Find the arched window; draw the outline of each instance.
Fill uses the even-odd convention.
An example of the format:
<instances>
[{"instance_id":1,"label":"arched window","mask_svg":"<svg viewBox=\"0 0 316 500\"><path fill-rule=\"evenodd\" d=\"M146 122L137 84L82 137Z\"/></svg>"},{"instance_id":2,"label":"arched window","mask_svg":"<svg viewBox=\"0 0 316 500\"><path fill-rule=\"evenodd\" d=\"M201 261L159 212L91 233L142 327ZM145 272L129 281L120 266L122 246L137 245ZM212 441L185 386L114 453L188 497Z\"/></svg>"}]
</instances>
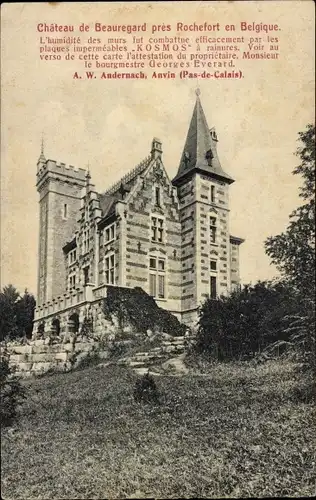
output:
<instances>
[{"instance_id":1,"label":"arched window","mask_svg":"<svg viewBox=\"0 0 316 500\"><path fill-rule=\"evenodd\" d=\"M45 322L41 322L38 327L37 332L40 334L44 334L45 330Z\"/></svg>"},{"instance_id":2,"label":"arched window","mask_svg":"<svg viewBox=\"0 0 316 500\"><path fill-rule=\"evenodd\" d=\"M52 331L57 335L61 334L60 333L60 320L57 318L55 318L52 322Z\"/></svg>"},{"instance_id":3,"label":"arched window","mask_svg":"<svg viewBox=\"0 0 316 500\"><path fill-rule=\"evenodd\" d=\"M77 333L79 330L79 315L76 313L74 313L69 317L68 322L68 328L71 333Z\"/></svg>"}]
</instances>

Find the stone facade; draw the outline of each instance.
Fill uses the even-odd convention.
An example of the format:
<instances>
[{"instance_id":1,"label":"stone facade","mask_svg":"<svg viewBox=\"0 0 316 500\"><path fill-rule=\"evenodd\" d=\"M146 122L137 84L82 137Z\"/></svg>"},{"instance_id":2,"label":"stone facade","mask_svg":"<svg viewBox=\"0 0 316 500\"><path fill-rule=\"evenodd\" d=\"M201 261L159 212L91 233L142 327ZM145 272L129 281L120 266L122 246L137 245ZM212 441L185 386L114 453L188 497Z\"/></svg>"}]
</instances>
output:
<instances>
[{"instance_id":1,"label":"stone facade","mask_svg":"<svg viewBox=\"0 0 316 500\"><path fill-rule=\"evenodd\" d=\"M171 182L162 161L162 145L159 139L153 138L150 155L118 182L103 193L96 192L89 172L45 159L43 150L38 161L37 188L40 195L40 225L38 291L34 333L55 329L76 329L89 314L93 315L94 323L99 330L105 328L98 303L106 294L107 285L142 288L156 299L158 305L170 311L185 323L192 324L196 321L198 307L206 298L228 293L239 285L239 245L244 241L229 234L229 186L234 180L222 170L217 153L217 137L214 129L209 129L198 95L196 102L177 175Z\"/></svg>"}]
</instances>

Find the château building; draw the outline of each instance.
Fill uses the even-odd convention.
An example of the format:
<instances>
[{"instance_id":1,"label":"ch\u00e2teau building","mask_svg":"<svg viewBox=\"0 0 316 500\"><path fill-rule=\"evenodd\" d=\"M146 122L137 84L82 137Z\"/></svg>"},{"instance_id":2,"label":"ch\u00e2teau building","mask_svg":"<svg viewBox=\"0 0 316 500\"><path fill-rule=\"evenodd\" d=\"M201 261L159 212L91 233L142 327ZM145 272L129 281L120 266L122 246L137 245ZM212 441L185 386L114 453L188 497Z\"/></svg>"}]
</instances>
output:
<instances>
[{"instance_id":1,"label":"ch\u00e2teau building","mask_svg":"<svg viewBox=\"0 0 316 500\"><path fill-rule=\"evenodd\" d=\"M37 188L40 198L39 253L37 306L35 316L35 331L41 332L76 322L78 328L88 308L92 317L100 327L100 303L105 296L108 285L123 287L140 287L154 298L159 306L168 310L188 326L196 321L198 308L206 298L229 293L239 285L239 247L243 240L230 234L229 223L229 187L235 181L222 167L217 151L218 139L214 128L209 129L198 93L177 174L171 181L163 163L162 142L155 137L152 142L150 154L137 166L104 192L98 193L91 181L90 172L45 159L43 147L37 165Z\"/></svg>"}]
</instances>

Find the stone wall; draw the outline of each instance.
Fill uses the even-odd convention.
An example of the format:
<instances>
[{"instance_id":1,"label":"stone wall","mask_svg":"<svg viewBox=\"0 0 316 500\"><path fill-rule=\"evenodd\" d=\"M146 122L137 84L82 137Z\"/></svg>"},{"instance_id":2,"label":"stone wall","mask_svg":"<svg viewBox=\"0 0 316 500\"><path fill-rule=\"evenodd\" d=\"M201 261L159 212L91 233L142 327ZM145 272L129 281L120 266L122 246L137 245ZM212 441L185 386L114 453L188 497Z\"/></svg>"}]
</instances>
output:
<instances>
[{"instance_id":1,"label":"stone wall","mask_svg":"<svg viewBox=\"0 0 316 500\"><path fill-rule=\"evenodd\" d=\"M100 348L100 344L92 339L90 340L69 336L64 343L59 339L53 342L51 338L26 341L23 345L17 341L3 343L1 347L1 354L9 359L9 367L14 370L15 374L23 377L33 375L40 375L52 371L69 371L83 358L93 351Z\"/></svg>"},{"instance_id":2,"label":"stone wall","mask_svg":"<svg viewBox=\"0 0 316 500\"><path fill-rule=\"evenodd\" d=\"M24 340L1 343L1 355L8 358L10 367L15 376L25 378L59 372L68 372L76 368L88 358L96 356L99 363L105 360L106 364L111 363L129 366L137 371L141 369L157 368L163 363L172 358L185 354L187 348L194 340L194 336L190 335L178 337L173 337L165 333L156 334L148 331L147 336L143 337L139 345L140 351L135 352L135 343L130 339L122 339L122 337L109 336L105 342L82 336L71 335L67 337L52 339ZM130 353L129 349L130 344L133 348ZM160 340L157 344L157 335ZM117 356L118 351L123 353Z\"/></svg>"},{"instance_id":3,"label":"stone wall","mask_svg":"<svg viewBox=\"0 0 316 500\"><path fill-rule=\"evenodd\" d=\"M107 286L93 287L89 285L80 289L74 290L56 298L56 299L40 306L35 311L35 317L33 331L33 337L36 338L43 336L45 337L56 333L56 320L58 321L61 332L73 332L73 322L74 314L78 319L79 332L85 319L90 319L92 330L96 338L105 334L113 333L117 327L117 321L115 317L110 320L106 319L103 312L103 301L106 297L107 293Z\"/></svg>"}]
</instances>

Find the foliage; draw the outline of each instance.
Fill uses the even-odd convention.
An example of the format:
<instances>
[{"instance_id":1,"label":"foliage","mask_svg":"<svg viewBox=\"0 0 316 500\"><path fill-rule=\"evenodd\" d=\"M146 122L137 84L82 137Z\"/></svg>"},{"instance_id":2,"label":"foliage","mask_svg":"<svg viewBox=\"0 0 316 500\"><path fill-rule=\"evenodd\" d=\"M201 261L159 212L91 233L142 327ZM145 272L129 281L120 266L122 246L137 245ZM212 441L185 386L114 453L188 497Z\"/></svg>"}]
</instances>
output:
<instances>
[{"instance_id":1,"label":"foliage","mask_svg":"<svg viewBox=\"0 0 316 500\"><path fill-rule=\"evenodd\" d=\"M0 388L1 404L0 409L1 421L1 425L5 427L11 425L15 419L17 415L17 408L21 400L21 399L25 398L25 391L16 377L12 376L11 370L9 366L8 359L4 357L1 357L0 364Z\"/></svg>"},{"instance_id":2,"label":"foliage","mask_svg":"<svg viewBox=\"0 0 316 500\"><path fill-rule=\"evenodd\" d=\"M113 342L108 344L108 357L111 361L116 360L122 357L122 356L128 352L128 346L119 342L120 341L115 341Z\"/></svg>"},{"instance_id":3,"label":"foliage","mask_svg":"<svg viewBox=\"0 0 316 500\"><path fill-rule=\"evenodd\" d=\"M13 285L9 285L4 287L0 295L0 340L7 338L11 338L26 337L30 338L32 334L34 314L36 303L34 297L26 289L22 297Z\"/></svg>"},{"instance_id":4,"label":"foliage","mask_svg":"<svg viewBox=\"0 0 316 500\"><path fill-rule=\"evenodd\" d=\"M132 325L136 332L141 332L145 333L148 329L153 331L158 330L168 333L174 336L179 336L185 333L186 327L178 321L176 317L169 312L157 306L156 301L141 288L137 287L133 289L107 286L107 297L104 301L104 315L109 318L113 315L117 316L121 329L126 325Z\"/></svg>"},{"instance_id":5,"label":"foliage","mask_svg":"<svg viewBox=\"0 0 316 500\"><path fill-rule=\"evenodd\" d=\"M283 327L283 316L297 310L297 297L291 288L281 282L259 282L252 286L246 285L241 289L233 292L230 296L222 296L215 300L209 299L204 303L200 310L199 327L195 349L199 352L209 353L215 358L221 361L250 357L276 340L289 340L289 333Z\"/></svg>"},{"instance_id":6,"label":"foliage","mask_svg":"<svg viewBox=\"0 0 316 500\"><path fill-rule=\"evenodd\" d=\"M91 317L85 316L82 323L80 331L80 335L89 336L93 331L93 321Z\"/></svg>"},{"instance_id":7,"label":"foliage","mask_svg":"<svg viewBox=\"0 0 316 500\"><path fill-rule=\"evenodd\" d=\"M89 367L99 364L101 361L100 354L96 351L94 350L90 352L83 352L75 356L71 361L74 366L75 366L76 370L84 370Z\"/></svg>"},{"instance_id":8,"label":"foliage","mask_svg":"<svg viewBox=\"0 0 316 500\"><path fill-rule=\"evenodd\" d=\"M316 348L315 335L315 310L313 300L306 298L301 301L298 314L288 315L283 318L283 330L288 336L288 340L279 340L273 343L266 348L263 353L264 357L272 359L277 349L279 353L281 348L285 356L299 363L299 371L303 376L300 377L300 387L297 393L300 393L300 398L307 402L316 398L316 389L315 385L316 375L316 367L315 352Z\"/></svg>"},{"instance_id":9,"label":"foliage","mask_svg":"<svg viewBox=\"0 0 316 500\"><path fill-rule=\"evenodd\" d=\"M133 394L135 402L152 403L159 403L159 394L154 378L148 372L138 379L136 381Z\"/></svg>"},{"instance_id":10,"label":"foliage","mask_svg":"<svg viewBox=\"0 0 316 500\"><path fill-rule=\"evenodd\" d=\"M315 181L315 126L308 125L306 131L299 133L299 138L302 144L297 150L296 155L300 160L301 164L294 169L293 174L303 176L303 185L300 190L300 196L305 202L290 215L290 221L286 231L279 235L270 237L266 240L265 245L266 252L283 276L291 284L304 296L311 297L315 297Z\"/></svg>"},{"instance_id":11,"label":"foliage","mask_svg":"<svg viewBox=\"0 0 316 500\"><path fill-rule=\"evenodd\" d=\"M315 367L316 363L315 356L315 197L315 126L308 125L306 131L298 133L301 146L297 150L296 155L300 160L300 164L294 169L293 174L302 176L303 184L300 190L300 196L305 202L290 215L290 222L285 232L281 234L267 239L265 243L266 252L280 271L289 284L299 293L299 306L293 316L289 311L285 317L285 331L289 336L289 341L286 349L300 358L305 369L310 372L311 379L316 376Z\"/></svg>"}]
</instances>

